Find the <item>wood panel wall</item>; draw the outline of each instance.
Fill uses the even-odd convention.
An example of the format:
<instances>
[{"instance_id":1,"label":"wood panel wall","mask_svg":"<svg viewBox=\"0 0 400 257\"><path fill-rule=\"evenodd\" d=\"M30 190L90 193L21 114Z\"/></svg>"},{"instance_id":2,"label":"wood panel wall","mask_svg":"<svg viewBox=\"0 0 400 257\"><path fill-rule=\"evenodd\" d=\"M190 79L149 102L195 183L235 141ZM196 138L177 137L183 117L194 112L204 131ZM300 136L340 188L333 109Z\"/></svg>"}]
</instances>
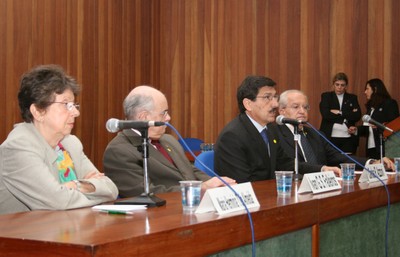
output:
<instances>
[{"instance_id":1,"label":"wood panel wall","mask_svg":"<svg viewBox=\"0 0 400 257\"><path fill-rule=\"evenodd\" d=\"M17 98L20 76L36 64L55 63L64 67L82 86L82 92L78 99L81 104L81 115L78 119L74 131L81 139L88 155L98 167L102 169L102 154L108 142L115 136L105 131L105 122L112 117L123 119L122 102L125 96L135 85L150 84L162 90L169 100L172 123L184 137L198 137L210 142L214 141L225 124L237 115L236 89L246 75L253 74L265 75L277 81L279 92L293 87L304 91L309 95L311 105L310 122L319 128L320 118L318 107L321 93L331 89L331 78L336 72L343 71L348 74L350 81L348 91L358 94L361 105L365 103L364 90L365 82L372 77L381 77L394 98L399 100L400 68L400 1L392 0L174 0L0 0L0 97L2 105L0 116L3 124L0 128L0 141L4 140L15 123L20 121Z\"/></svg>"}]
</instances>

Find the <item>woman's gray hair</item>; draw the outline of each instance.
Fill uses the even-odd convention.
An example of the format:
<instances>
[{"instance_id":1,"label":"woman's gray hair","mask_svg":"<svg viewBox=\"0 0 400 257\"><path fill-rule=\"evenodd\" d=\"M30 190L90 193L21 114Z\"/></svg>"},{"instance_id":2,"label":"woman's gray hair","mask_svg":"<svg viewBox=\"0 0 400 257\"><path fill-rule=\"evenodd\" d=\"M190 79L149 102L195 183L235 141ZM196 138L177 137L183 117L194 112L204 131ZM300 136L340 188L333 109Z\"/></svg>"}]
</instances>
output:
<instances>
[{"instance_id":1,"label":"woman's gray hair","mask_svg":"<svg viewBox=\"0 0 400 257\"><path fill-rule=\"evenodd\" d=\"M135 120L138 118L137 116L140 112L145 111L150 111L154 110L154 102L153 97L149 95L139 94L130 94L124 99L123 106L126 119L131 120Z\"/></svg>"},{"instance_id":2,"label":"woman's gray hair","mask_svg":"<svg viewBox=\"0 0 400 257\"><path fill-rule=\"evenodd\" d=\"M287 107L288 99L288 94L297 93L305 96L308 102L308 98L306 94L300 90L294 89L284 91L281 95L280 93L279 102L279 108L283 109L283 108Z\"/></svg>"}]
</instances>

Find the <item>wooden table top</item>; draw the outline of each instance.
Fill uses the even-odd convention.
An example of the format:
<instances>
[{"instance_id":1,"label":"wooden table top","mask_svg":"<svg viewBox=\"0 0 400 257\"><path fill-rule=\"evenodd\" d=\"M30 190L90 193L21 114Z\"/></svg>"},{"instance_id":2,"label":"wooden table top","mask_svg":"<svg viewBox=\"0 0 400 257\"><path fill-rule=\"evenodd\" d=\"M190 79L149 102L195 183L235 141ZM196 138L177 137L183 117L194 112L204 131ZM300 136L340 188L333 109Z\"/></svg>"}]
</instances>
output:
<instances>
[{"instance_id":1,"label":"wooden table top","mask_svg":"<svg viewBox=\"0 0 400 257\"><path fill-rule=\"evenodd\" d=\"M119 256L126 255L149 256L163 254L163 256L201 256L251 243L251 234L248 217L244 210L221 216L213 212L209 213L189 215L182 213L180 192L174 192L156 195L168 202L165 206L150 208L143 211L135 211L134 215L118 215L96 212L86 208L64 211L34 211L23 213L0 215L0 256L4 253L33 256L56 255L56 253L67 253L72 256ZM252 182L256 196L260 203L260 207L251 209L256 240L260 240L305 228L378 207L385 206L387 202L386 190L380 183L362 184L356 183L352 186L345 186L340 190L314 195L310 193L304 194L293 193L300 185L295 182L291 197L285 198L277 197L275 180ZM392 203L400 201L400 176L390 175L387 183ZM30 252L26 253L27 246Z\"/></svg>"}]
</instances>

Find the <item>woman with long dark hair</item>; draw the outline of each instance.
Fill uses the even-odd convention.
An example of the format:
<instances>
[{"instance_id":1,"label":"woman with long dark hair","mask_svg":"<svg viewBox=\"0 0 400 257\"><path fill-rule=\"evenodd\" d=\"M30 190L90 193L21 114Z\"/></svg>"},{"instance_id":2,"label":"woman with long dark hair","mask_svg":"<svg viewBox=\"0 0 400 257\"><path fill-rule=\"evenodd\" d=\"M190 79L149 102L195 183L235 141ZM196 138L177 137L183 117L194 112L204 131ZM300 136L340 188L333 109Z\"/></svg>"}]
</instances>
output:
<instances>
[{"instance_id":1,"label":"woman with long dark hair","mask_svg":"<svg viewBox=\"0 0 400 257\"><path fill-rule=\"evenodd\" d=\"M366 105L367 113L372 119L381 123L385 123L389 122L393 120L399 116L399 109L397 101L391 97L384 84L382 80L378 78L374 78L366 82L365 90L365 94L367 99ZM350 133L355 133L360 136L364 136L367 138L366 149L366 153L367 157L375 159L379 159L381 155L380 146L380 134L384 132L375 126L365 122L362 126L354 127L349 128ZM383 144L383 151L385 150ZM383 155L384 157L385 153L383 152Z\"/></svg>"}]
</instances>

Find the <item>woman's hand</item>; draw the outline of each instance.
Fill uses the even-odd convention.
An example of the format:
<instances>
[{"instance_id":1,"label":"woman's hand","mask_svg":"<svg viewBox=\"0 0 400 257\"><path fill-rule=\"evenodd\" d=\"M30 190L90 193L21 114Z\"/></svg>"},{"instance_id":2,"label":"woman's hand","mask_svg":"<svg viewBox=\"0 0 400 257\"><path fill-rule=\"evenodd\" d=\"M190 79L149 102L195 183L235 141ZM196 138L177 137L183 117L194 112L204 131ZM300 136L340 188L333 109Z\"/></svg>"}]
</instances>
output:
<instances>
[{"instance_id":1,"label":"woman's hand","mask_svg":"<svg viewBox=\"0 0 400 257\"><path fill-rule=\"evenodd\" d=\"M79 185L74 181L70 181L63 184L63 185L70 189L73 189L78 190L83 193L90 193L95 191L95 186L89 182L85 181L79 181ZM105 176L104 174L97 171L91 171L84 176L83 179L91 179L96 178L94 179L99 179Z\"/></svg>"},{"instance_id":2,"label":"woman's hand","mask_svg":"<svg viewBox=\"0 0 400 257\"><path fill-rule=\"evenodd\" d=\"M84 179L99 178L101 178L105 176L104 173L101 173L97 171L92 171L88 173L84 176L83 180Z\"/></svg>"},{"instance_id":3,"label":"woman's hand","mask_svg":"<svg viewBox=\"0 0 400 257\"><path fill-rule=\"evenodd\" d=\"M357 127L353 126L350 126L348 129L348 133L351 134L356 134L357 132Z\"/></svg>"}]
</instances>

